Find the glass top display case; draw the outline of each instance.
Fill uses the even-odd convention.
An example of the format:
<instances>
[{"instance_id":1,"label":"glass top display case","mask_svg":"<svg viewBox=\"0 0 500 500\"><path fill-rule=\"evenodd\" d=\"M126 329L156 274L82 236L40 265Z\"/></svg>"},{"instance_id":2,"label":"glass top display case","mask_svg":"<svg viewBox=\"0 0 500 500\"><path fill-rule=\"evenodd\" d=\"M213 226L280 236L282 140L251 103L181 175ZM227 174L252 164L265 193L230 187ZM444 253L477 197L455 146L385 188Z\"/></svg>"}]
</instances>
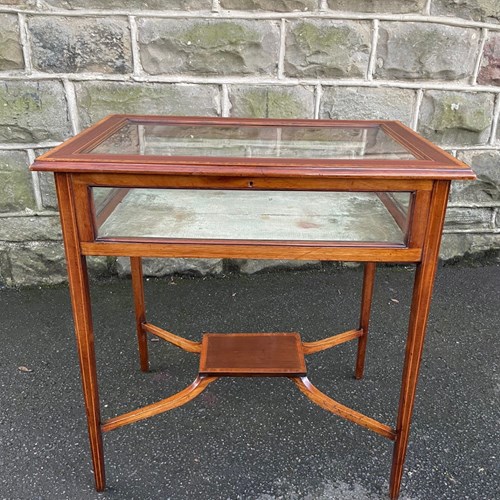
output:
<instances>
[{"instance_id":1,"label":"glass top display case","mask_svg":"<svg viewBox=\"0 0 500 500\"><path fill-rule=\"evenodd\" d=\"M335 243L403 247L408 245L410 212L415 202L415 189L384 190L328 188L326 180L339 177L381 179L414 178L422 179L446 175L468 177L468 168L397 122L247 120L173 117L141 117L114 115L37 160L37 169L74 172L95 172L97 164L100 172L115 173L144 173L170 175L251 176L242 187L210 186L203 190L195 186L109 186L89 185L95 241L217 241L310 243L316 245ZM324 179L323 187L317 184L294 189L259 186L261 178L296 177Z\"/></svg>"},{"instance_id":2,"label":"glass top display case","mask_svg":"<svg viewBox=\"0 0 500 500\"><path fill-rule=\"evenodd\" d=\"M112 115L38 158L31 169L54 172L63 234L96 488L99 492L105 488L103 433L187 404L221 376L279 376L289 378L306 397L324 409L394 442L389 493L394 500L399 496L427 322L450 183L456 179L474 179L472 169L399 122L253 119ZM359 322L356 328L324 338L303 340L299 332L203 333L201 341L181 337L146 320L142 265L142 257L315 260L355 261L364 263ZM148 336L152 335L200 357L199 373L192 384L175 395L105 420L100 413L91 307L86 258L95 255L129 257L140 365L145 373L149 370ZM355 379L363 377L376 264L382 262L415 264L415 276L402 374L400 400L394 424L383 423L344 405L317 389L308 378L305 357L356 339ZM332 297L325 297L325 307L331 307Z\"/></svg>"}]
</instances>

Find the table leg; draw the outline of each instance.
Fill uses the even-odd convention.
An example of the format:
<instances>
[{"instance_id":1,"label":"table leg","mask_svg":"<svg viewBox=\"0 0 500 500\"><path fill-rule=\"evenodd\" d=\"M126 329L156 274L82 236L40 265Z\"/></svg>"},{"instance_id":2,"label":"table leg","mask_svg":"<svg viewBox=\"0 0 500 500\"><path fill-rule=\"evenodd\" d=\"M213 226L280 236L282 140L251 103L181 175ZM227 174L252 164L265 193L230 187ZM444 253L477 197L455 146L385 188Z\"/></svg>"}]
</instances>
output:
<instances>
[{"instance_id":1,"label":"table leg","mask_svg":"<svg viewBox=\"0 0 500 500\"><path fill-rule=\"evenodd\" d=\"M86 260L85 256L81 255L74 208L74 201L71 195L71 184L69 176L65 174L56 174L56 183L67 264L69 286L80 367L84 399L87 417L88 431L95 479L96 491L103 491L105 487L105 476L103 446L101 428L99 397L98 392L91 307Z\"/></svg>"},{"instance_id":2,"label":"table leg","mask_svg":"<svg viewBox=\"0 0 500 500\"><path fill-rule=\"evenodd\" d=\"M433 190L430 213L421 262L417 266L414 285L402 378L402 382L397 423L390 482L390 498L396 500L399 494L410 429L419 371L436 270L443 223L448 195L449 181L437 181Z\"/></svg>"},{"instance_id":3,"label":"table leg","mask_svg":"<svg viewBox=\"0 0 500 500\"><path fill-rule=\"evenodd\" d=\"M140 367L143 372L147 372L149 369L147 340L147 335L143 328L143 324L146 322L145 311L144 291L143 280L142 261L141 257L130 257L132 283L135 311L136 327L140 360Z\"/></svg>"},{"instance_id":4,"label":"table leg","mask_svg":"<svg viewBox=\"0 0 500 500\"><path fill-rule=\"evenodd\" d=\"M365 357L367 341L371 307L373 295L374 282L375 278L376 264L368 261L364 266L363 286L362 295L360 319L360 329L364 332L358 339L357 357L356 361L355 376L356 379L360 379L363 377L365 361Z\"/></svg>"}]
</instances>

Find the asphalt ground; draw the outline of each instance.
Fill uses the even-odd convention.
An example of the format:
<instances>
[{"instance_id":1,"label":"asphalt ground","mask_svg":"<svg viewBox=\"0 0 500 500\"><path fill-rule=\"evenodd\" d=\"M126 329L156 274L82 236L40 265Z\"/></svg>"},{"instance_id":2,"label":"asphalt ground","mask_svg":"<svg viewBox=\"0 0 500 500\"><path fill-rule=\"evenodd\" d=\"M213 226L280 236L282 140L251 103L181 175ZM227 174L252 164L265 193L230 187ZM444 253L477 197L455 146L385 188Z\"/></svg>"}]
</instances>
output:
<instances>
[{"instance_id":1,"label":"asphalt ground","mask_svg":"<svg viewBox=\"0 0 500 500\"><path fill-rule=\"evenodd\" d=\"M392 442L316 407L286 378L221 378L188 405L104 435L108 488L100 495L94 489L67 287L57 287L0 290L0 499L241 499L374 500L387 498ZM429 325L402 488L401 499L500 499L500 375L499 371L500 265L491 264L480 267L449 266L439 268ZM249 276L183 277L146 281L148 321L188 338L199 339L201 332L228 332L297 331L308 341L357 327L362 268L325 268L321 270L274 272ZM355 341L307 357L310 381L334 399L393 426L395 420L413 274L411 267L380 267L377 274L365 378L361 381L353 380ZM115 279L91 284L102 412L104 419L158 400L185 388L196 377L198 358L164 342L149 341L151 373L139 372L134 328L130 281Z\"/></svg>"}]
</instances>

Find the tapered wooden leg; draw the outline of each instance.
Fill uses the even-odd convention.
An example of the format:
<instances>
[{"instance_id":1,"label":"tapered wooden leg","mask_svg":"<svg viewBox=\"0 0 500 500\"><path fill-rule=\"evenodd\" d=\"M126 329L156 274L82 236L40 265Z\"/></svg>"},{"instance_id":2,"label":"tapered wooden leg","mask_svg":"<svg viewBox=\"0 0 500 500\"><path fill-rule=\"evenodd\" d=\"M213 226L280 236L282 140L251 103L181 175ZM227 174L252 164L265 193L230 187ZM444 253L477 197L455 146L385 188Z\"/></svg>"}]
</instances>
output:
<instances>
[{"instance_id":1,"label":"tapered wooden leg","mask_svg":"<svg viewBox=\"0 0 500 500\"><path fill-rule=\"evenodd\" d=\"M147 335L143 327L146 320L145 313L144 288L143 283L142 261L140 257L130 257L131 268L132 286L133 290L135 311L136 327L140 360L140 367L143 372L147 372L149 368L147 340Z\"/></svg>"},{"instance_id":2,"label":"tapered wooden leg","mask_svg":"<svg viewBox=\"0 0 500 500\"><path fill-rule=\"evenodd\" d=\"M390 496L392 500L396 500L399 494L408 441L420 365L436 269L442 229L449 188L449 181L437 181L433 190L430 213L421 262L417 266L412 301L407 342L403 369L399 408L396 427L396 438L394 447L390 483Z\"/></svg>"},{"instance_id":3,"label":"tapered wooden leg","mask_svg":"<svg viewBox=\"0 0 500 500\"><path fill-rule=\"evenodd\" d=\"M376 264L368 261L364 266L363 286L362 295L360 319L360 329L364 332L358 339L357 357L356 361L355 374L355 379L362 379L364 372L366 347L367 343L369 323L370 317L373 294L375 276Z\"/></svg>"},{"instance_id":4,"label":"tapered wooden leg","mask_svg":"<svg viewBox=\"0 0 500 500\"><path fill-rule=\"evenodd\" d=\"M105 477L103 447L101 430L100 413L94 346L94 340L86 259L80 252L79 240L69 177L65 174L56 174L56 182L67 263L69 285L80 366L81 376L87 419L88 430L95 481L97 491L103 491L105 487Z\"/></svg>"}]
</instances>

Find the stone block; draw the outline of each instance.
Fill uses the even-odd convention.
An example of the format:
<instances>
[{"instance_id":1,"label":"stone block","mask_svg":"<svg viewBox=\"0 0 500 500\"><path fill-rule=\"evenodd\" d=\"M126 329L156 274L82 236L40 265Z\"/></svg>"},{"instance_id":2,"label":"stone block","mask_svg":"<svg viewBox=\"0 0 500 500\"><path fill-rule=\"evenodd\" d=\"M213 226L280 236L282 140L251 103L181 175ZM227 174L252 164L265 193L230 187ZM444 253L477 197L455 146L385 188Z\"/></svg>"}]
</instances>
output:
<instances>
[{"instance_id":1,"label":"stone block","mask_svg":"<svg viewBox=\"0 0 500 500\"><path fill-rule=\"evenodd\" d=\"M0 71L20 69L24 68L24 60L19 35L19 29L16 15L4 14L0 14L0 25L2 26L2 30L0 30Z\"/></svg>"},{"instance_id":2,"label":"stone block","mask_svg":"<svg viewBox=\"0 0 500 500\"><path fill-rule=\"evenodd\" d=\"M477 176L477 181L459 181L453 182L450 197L450 202L455 203L487 203L500 201L500 151L491 150L493 151L464 151L457 154L458 159L469 165L473 169Z\"/></svg>"},{"instance_id":3,"label":"stone block","mask_svg":"<svg viewBox=\"0 0 500 500\"><path fill-rule=\"evenodd\" d=\"M330 10L339 11L363 12L374 13L418 13L422 12L426 4L426 0L328 0L327 5Z\"/></svg>"},{"instance_id":4,"label":"stone block","mask_svg":"<svg viewBox=\"0 0 500 500\"><path fill-rule=\"evenodd\" d=\"M453 207L448 207L446 214L445 226L447 230L453 231L455 229L466 229L491 228L493 217L493 211L489 208L475 208Z\"/></svg>"},{"instance_id":5,"label":"stone block","mask_svg":"<svg viewBox=\"0 0 500 500\"><path fill-rule=\"evenodd\" d=\"M465 255L483 252L500 251L500 234L488 233L447 233L443 235L442 245L440 249L440 258L444 260L456 259Z\"/></svg>"},{"instance_id":6,"label":"stone block","mask_svg":"<svg viewBox=\"0 0 500 500\"><path fill-rule=\"evenodd\" d=\"M241 117L300 118L314 118L314 89L310 87L297 86L293 87L271 86L261 86L236 85L231 86L229 96L231 104L231 115Z\"/></svg>"},{"instance_id":7,"label":"stone block","mask_svg":"<svg viewBox=\"0 0 500 500\"><path fill-rule=\"evenodd\" d=\"M320 118L333 119L383 119L400 120L409 126L411 122L415 101L415 94L414 90L382 88L348 87L325 87L322 96L320 106Z\"/></svg>"},{"instance_id":8,"label":"stone block","mask_svg":"<svg viewBox=\"0 0 500 500\"><path fill-rule=\"evenodd\" d=\"M432 141L443 146L484 144L488 141L493 111L493 95L486 93L473 93L430 90L425 92L420 111L418 126L419 132Z\"/></svg>"},{"instance_id":9,"label":"stone block","mask_svg":"<svg viewBox=\"0 0 500 500\"><path fill-rule=\"evenodd\" d=\"M230 262L237 267L239 271L245 274L254 274L258 272L272 270L285 269L316 268L321 268L321 261L280 260L264 260L236 259Z\"/></svg>"},{"instance_id":10,"label":"stone block","mask_svg":"<svg viewBox=\"0 0 500 500\"><path fill-rule=\"evenodd\" d=\"M160 277L179 273L184 274L195 274L204 276L207 275L220 274L223 270L223 259L210 259L178 258L162 259L154 258L145 258L143 261L143 272L145 276L149 276ZM116 268L119 276L125 276L130 274L130 259L126 257L117 257Z\"/></svg>"},{"instance_id":11,"label":"stone block","mask_svg":"<svg viewBox=\"0 0 500 500\"><path fill-rule=\"evenodd\" d=\"M55 187L54 176L51 172L38 172L40 192L42 201L43 208L51 210L58 210L58 205L57 196Z\"/></svg>"},{"instance_id":12,"label":"stone block","mask_svg":"<svg viewBox=\"0 0 500 500\"><path fill-rule=\"evenodd\" d=\"M63 86L60 82L50 81L2 81L0 85L0 142L15 143L36 143L44 141L60 141L72 135Z\"/></svg>"},{"instance_id":13,"label":"stone block","mask_svg":"<svg viewBox=\"0 0 500 500\"><path fill-rule=\"evenodd\" d=\"M218 114L220 109L219 92L217 86L205 85L173 84L151 84L108 82L81 82L75 84L78 108L82 127L86 127L97 121L108 114L115 113L189 115L206 115L213 116Z\"/></svg>"},{"instance_id":14,"label":"stone block","mask_svg":"<svg viewBox=\"0 0 500 500\"><path fill-rule=\"evenodd\" d=\"M14 151L0 151L0 212L9 212L22 211L28 208L33 210L36 206L31 178L27 163L28 161L27 156L24 152Z\"/></svg>"},{"instance_id":15,"label":"stone block","mask_svg":"<svg viewBox=\"0 0 500 500\"><path fill-rule=\"evenodd\" d=\"M223 9L240 10L250 10L273 11L282 12L305 11L316 11L319 5L318 0L220 0L220 5Z\"/></svg>"},{"instance_id":16,"label":"stone block","mask_svg":"<svg viewBox=\"0 0 500 500\"><path fill-rule=\"evenodd\" d=\"M477 21L482 21L495 23L500 21L500 2L497 0L433 0L431 4L431 15L443 15L456 17L460 17Z\"/></svg>"},{"instance_id":17,"label":"stone block","mask_svg":"<svg viewBox=\"0 0 500 500\"><path fill-rule=\"evenodd\" d=\"M485 44L482 56L480 71L478 75L478 83L484 85L493 85L500 86L500 33L492 32L489 36L485 43Z\"/></svg>"},{"instance_id":18,"label":"stone block","mask_svg":"<svg viewBox=\"0 0 500 500\"><path fill-rule=\"evenodd\" d=\"M87 263L89 274L91 278L109 278L111 275L116 274L115 265L116 257L89 256L87 259Z\"/></svg>"},{"instance_id":19,"label":"stone block","mask_svg":"<svg viewBox=\"0 0 500 500\"><path fill-rule=\"evenodd\" d=\"M398 79L465 80L473 75L479 43L479 30L434 24L399 22L382 22L379 31L379 39L377 47L377 66L375 72L375 78Z\"/></svg>"},{"instance_id":20,"label":"stone block","mask_svg":"<svg viewBox=\"0 0 500 500\"><path fill-rule=\"evenodd\" d=\"M63 246L61 242L31 242L12 246L9 250L9 255L11 266L11 272L13 284L17 286L26 285L54 284L65 282L67 277Z\"/></svg>"},{"instance_id":21,"label":"stone block","mask_svg":"<svg viewBox=\"0 0 500 500\"><path fill-rule=\"evenodd\" d=\"M11 273L10 262L7 249L2 245L0 248L0 290L4 286L12 286L12 278Z\"/></svg>"},{"instance_id":22,"label":"stone block","mask_svg":"<svg viewBox=\"0 0 500 500\"><path fill-rule=\"evenodd\" d=\"M278 23L274 21L218 20L178 19L174 20L154 19L139 19L138 23L142 65L147 73L155 75L160 74L233 75L275 75L277 70L279 42L279 30Z\"/></svg>"},{"instance_id":23,"label":"stone block","mask_svg":"<svg viewBox=\"0 0 500 500\"><path fill-rule=\"evenodd\" d=\"M37 4L37 0L1 0L0 5L14 7L22 9L23 8L36 8Z\"/></svg>"},{"instance_id":24,"label":"stone block","mask_svg":"<svg viewBox=\"0 0 500 500\"><path fill-rule=\"evenodd\" d=\"M92 18L86 17L64 18L39 16L28 19L31 36L33 65L38 71L61 73L95 72L104 73L128 73L132 71L130 34L127 21L119 18Z\"/></svg>"},{"instance_id":25,"label":"stone block","mask_svg":"<svg viewBox=\"0 0 500 500\"><path fill-rule=\"evenodd\" d=\"M307 20L309 21L293 21L288 24L287 30L284 69L287 76L294 77L333 78L342 78L363 77L367 69L371 38L371 27L369 22Z\"/></svg>"},{"instance_id":26,"label":"stone block","mask_svg":"<svg viewBox=\"0 0 500 500\"><path fill-rule=\"evenodd\" d=\"M97 10L98 9L127 11L138 9L136 10L211 10L212 3L211 0L168 0L168 3L163 0L107 0L104 2L101 0L43 0L44 7L70 10L87 9Z\"/></svg>"},{"instance_id":27,"label":"stone block","mask_svg":"<svg viewBox=\"0 0 500 500\"><path fill-rule=\"evenodd\" d=\"M0 241L14 242L33 241L61 241L62 235L58 216L28 216L26 217L0 217Z\"/></svg>"}]
</instances>

